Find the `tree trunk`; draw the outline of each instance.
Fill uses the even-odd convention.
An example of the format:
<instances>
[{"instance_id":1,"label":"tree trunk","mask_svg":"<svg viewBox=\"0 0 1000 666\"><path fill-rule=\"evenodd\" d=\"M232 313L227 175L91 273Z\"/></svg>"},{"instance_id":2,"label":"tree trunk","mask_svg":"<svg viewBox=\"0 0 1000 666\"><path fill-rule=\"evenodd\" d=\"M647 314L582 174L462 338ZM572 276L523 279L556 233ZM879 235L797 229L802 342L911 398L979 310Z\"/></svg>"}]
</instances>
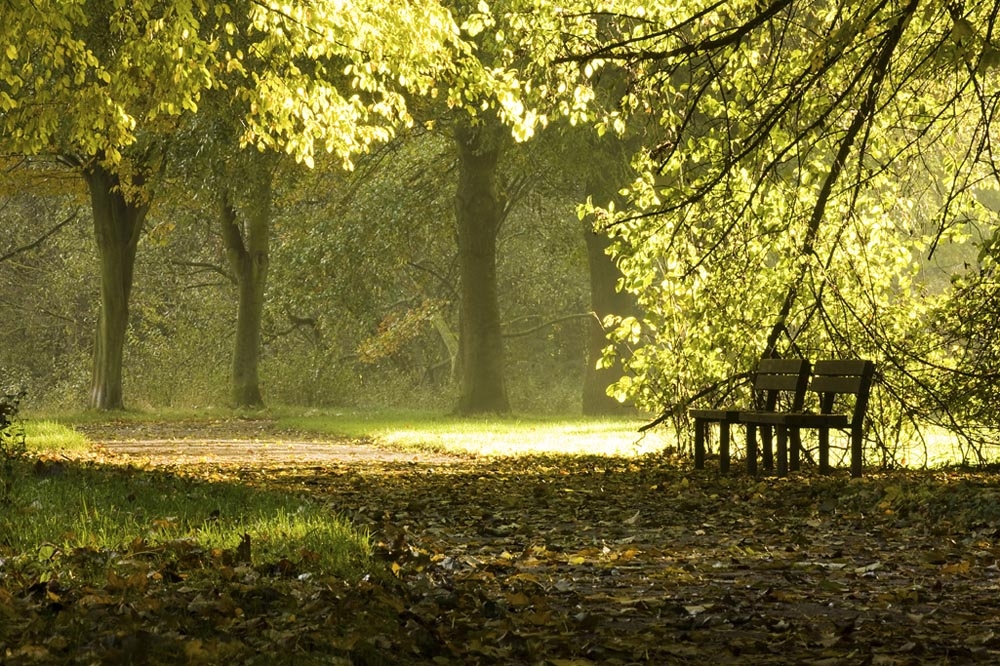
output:
<instances>
[{"instance_id":1,"label":"tree trunk","mask_svg":"<svg viewBox=\"0 0 1000 666\"><path fill-rule=\"evenodd\" d=\"M85 167L82 172L90 191L101 274L101 307L95 341L94 360L89 406L96 409L107 410L123 409L124 405L122 380L124 343L129 319L129 300L133 281L135 260L138 242L149 204L132 202L121 190L121 180L96 162Z\"/></svg>"},{"instance_id":2,"label":"tree trunk","mask_svg":"<svg viewBox=\"0 0 1000 666\"><path fill-rule=\"evenodd\" d=\"M482 413L506 413L510 411L504 376L504 359L498 296L496 261L497 239L503 215L503 205L496 190L496 172L501 151L502 131L495 122L486 121L485 125L472 126L458 122L454 134L459 160L459 173L456 197L456 213L461 286L460 331L461 394L456 411L463 414Z\"/></svg>"},{"instance_id":3,"label":"tree trunk","mask_svg":"<svg viewBox=\"0 0 1000 666\"><path fill-rule=\"evenodd\" d=\"M602 232L595 231L588 223L584 227L590 278L591 308L595 316L590 320L588 338L588 356L584 379L582 408L585 415L601 416L621 414L630 409L607 394L607 388L622 376L621 364L617 361L612 367L598 369L597 364L603 354L603 350L609 343L602 321L605 316L612 314L623 316L636 315L638 310L633 298L629 294L618 291L617 286L621 273L611 257L606 252L611 240Z\"/></svg>"},{"instance_id":4,"label":"tree trunk","mask_svg":"<svg viewBox=\"0 0 1000 666\"><path fill-rule=\"evenodd\" d=\"M235 276L238 292L238 305L235 340L232 361L232 399L236 407L257 408L264 406L259 381L259 365L264 299L269 260L269 225L271 210L271 181L268 173L254 190L248 205L242 207L245 213L242 225L238 220L237 211L226 189L220 197L220 218L223 237L230 266Z\"/></svg>"}]
</instances>

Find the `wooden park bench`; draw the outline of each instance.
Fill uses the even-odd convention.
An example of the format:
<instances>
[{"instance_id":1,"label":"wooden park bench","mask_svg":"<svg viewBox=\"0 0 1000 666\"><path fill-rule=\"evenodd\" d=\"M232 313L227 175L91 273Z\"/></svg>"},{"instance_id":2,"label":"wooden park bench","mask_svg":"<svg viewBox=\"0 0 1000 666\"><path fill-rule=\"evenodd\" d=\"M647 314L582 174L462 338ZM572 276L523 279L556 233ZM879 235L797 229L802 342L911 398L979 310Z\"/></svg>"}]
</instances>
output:
<instances>
[{"instance_id":1,"label":"wooden park bench","mask_svg":"<svg viewBox=\"0 0 1000 666\"><path fill-rule=\"evenodd\" d=\"M762 413L775 414L779 408L795 412L802 411L810 370L809 361L799 359L761 359L754 376L753 389L755 405ZM758 413L736 406L713 409L693 409L688 411L695 424L695 469L703 469L705 461L705 440L710 426L714 423L719 425L719 468L721 473L728 473L730 464L730 431L732 425L740 423L740 416ZM757 474L756 431L751 438L748 430L746 463L749 474ZM770 444L770 426L760 423L765 439L765 467L770 468L771 455Z\"/></svg>"},{"instance_id":2,"label":"wooden park bench","mask_svg":"<svg viewBox=\"0 0 1000 666\"><path fill-rule=\"evenodd\" d=\"M788 411L745 411L738 414L737 421L747 426L748 458L755 449L756 428L767 429L766 436L770 440L770 427L777 430L777 474L786 475L790 467L794 471L799 469L799 458L802 451L801 432L804 428L818 430L819 471L824 474L830 472L829 453L829 435L831 428L850 431L851 475L856 478L862 476L863 456L863 427L875 370L873 362L868 360L829 360L817 362L813 369L809 390L818 394L818 412L802 411L801 405Z\"/></svg>"}]
</instances>

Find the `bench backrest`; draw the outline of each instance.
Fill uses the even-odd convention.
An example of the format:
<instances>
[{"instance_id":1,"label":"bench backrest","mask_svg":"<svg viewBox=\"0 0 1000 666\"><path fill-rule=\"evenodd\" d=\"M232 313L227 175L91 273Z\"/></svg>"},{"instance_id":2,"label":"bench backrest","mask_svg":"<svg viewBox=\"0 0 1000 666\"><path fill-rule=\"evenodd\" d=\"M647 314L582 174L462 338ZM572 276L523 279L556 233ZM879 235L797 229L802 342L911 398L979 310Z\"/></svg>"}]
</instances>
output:
<instances>
[{"instance_id":1,"label":"bench backrest","mask_svg":"<svg viewBox=\"0 0 1000 666\"><path fill-rule=\"evenodd\" d=\"M861 427L866 411L875 369L873 361L867 360L825 360L817 361L813 369L813 377L809 389L819 395L821 413L828 414L833 413L838 397L845 395L854 395L854 401L851 423L852 428Z\"/></svg>"},{"instance_id":2,"label":"bench backrest","mask_svg":"<svg viewBox=\"0 0 1000 666\"><path fill-rule=\"evenodd\" d=\"M754 381L754 390L758 408L773 412L777 407L779 399L784 393L791 399L787 408L793 411L801 410L804 403L810 370L810 362L800 359L761 359Z\"/></svg>"}]
</instances>

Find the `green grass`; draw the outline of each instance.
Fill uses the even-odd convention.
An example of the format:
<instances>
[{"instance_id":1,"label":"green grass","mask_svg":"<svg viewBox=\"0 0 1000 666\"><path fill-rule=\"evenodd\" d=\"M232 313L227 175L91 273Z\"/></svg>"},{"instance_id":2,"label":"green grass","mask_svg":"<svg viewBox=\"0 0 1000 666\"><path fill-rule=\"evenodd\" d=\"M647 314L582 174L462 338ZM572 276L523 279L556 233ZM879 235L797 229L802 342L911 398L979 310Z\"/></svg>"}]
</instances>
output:
<instances>
[{"instance_id":1,"label":"green grass","mask_svg":"<svg viewBox=\"0 0 1000 666\"><path fill-rule=\"evenodd\" d=\"M76 451L86 450L89 445L87 438L75 430L55 421L49 420L28 420L23 423L26 444L29 450L37 452Z\"/></svg>"},{"instance_id":2,"label":"green grass","mask_svg":"<svg viewBox=\"0 0 1000 666\"><path fill-rule=\"evenodd\" d=\"M30 553L44 547L66 553L79 549L113 552L128 551L135 543L151 549L184 540L190 549L222 557L236 548L244 534L250 534L253 564L264 564L285 559L293 562L306 560L323 572L352 577L363 572L370 549L368 538L318 504L275 491L270 491L227 481L211 482L164 473L53 462L32 464L26 460L15 466L8 502L0 514L0 553Z\"/></svg>"},{"instance_id":3,"label":"green grass","mask_svg":"<svg viewBox=\"0 0 1000 666\"><path fill-rule=\"evenodd\" d=\"M372 439L381 444L396 448L491 456L510 456L534 454L596 455L617 455L632 456L661 450L668 444L663 433L640 434L638 430L645 420L531 417L496 417L462 418L417 411L344 411L325 412L313 411L298 415L290 414L281 416L279 421L282 426L323 435Z\"/></svg>"},{"instance_id":4,"label":"green grass","mask_svg":"<svg viewBox=\"0 0 1000 666\"><path fill-rule=\"evenodd\" d=\"M0 460L0 556L30 557L41 552L47 562L54 562L57 555L82 551L120 553L139 547L156 551L166 544L184 544L185 552L203 554L207 565L215 559L230 560L244 534L249 534L254 565L281 561L306 562L312 570L342 576L359 576L366 572L370 546L367 535L354 530L347 521L332 515L321 504L276 491L266 490L219 478L213 482L165 473L73 462L59 456L87 449L89 441L77 431L52 419L42 419L23 422L28 455ZM35 454L46 454L36 462Z\"/></svg>"}]
</instances>

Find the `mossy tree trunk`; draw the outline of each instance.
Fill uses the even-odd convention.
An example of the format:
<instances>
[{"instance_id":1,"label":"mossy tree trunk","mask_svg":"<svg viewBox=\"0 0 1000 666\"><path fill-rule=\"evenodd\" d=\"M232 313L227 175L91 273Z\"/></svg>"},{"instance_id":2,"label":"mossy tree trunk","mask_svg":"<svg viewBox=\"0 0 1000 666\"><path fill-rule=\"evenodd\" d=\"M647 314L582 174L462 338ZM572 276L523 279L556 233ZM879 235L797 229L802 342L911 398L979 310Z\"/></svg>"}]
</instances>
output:
<instances>
[{"instance_id":1,"label":"mossy tree trunk","mask_svg":"<svg viewBox=\"0 0 1000 666\"><path fill-rule=\"evenodd\" d=\"M82 172L91 196L95 234L99 258L101 281L101 306L95 341L93 369L89 403L92 408L104 410L123 409L123 354L129 318L129 301L133 283L135 259L140 235L149 205L141 201L134 201L125 192L120 178L95 161L83 167ZM132 186L142 186L134 177Z\"/></svg>"},{"instance_id":2,"label":"mossy tree trunk","mask_svg":"<svg viewBox=\"0 0 1000 666\"><path fill-rule=\"evenodd\" d=\"M461 282L460 337L461 392L456 411L463 414L482 413L506 413L511 410L505 384L504 357L497 284L497 240L504 214L504 207L497 190L496 174L504 140L502 127L495 121L486 120L474 126L460 120L453 131L459 159L459 171L456 198L457 231Z\"/></svg>"},{"instance_id":3,"label":"mossy tree trunk","mask_svg":"<svg viewBox=\"0 0 1000 666\"><path fill-rule=\"evenodd\" d=\"M219 213L223 238L230 267L233 273L238 293L237 317L231 376L231 395L235 407L256 408L263 406L259 375L259 365L266 282L269 265L269 244L271 207L271 179L268 173L256 185L239 214L228 189L224 185L219 202Z\"/></svg>"}]
</instances>

